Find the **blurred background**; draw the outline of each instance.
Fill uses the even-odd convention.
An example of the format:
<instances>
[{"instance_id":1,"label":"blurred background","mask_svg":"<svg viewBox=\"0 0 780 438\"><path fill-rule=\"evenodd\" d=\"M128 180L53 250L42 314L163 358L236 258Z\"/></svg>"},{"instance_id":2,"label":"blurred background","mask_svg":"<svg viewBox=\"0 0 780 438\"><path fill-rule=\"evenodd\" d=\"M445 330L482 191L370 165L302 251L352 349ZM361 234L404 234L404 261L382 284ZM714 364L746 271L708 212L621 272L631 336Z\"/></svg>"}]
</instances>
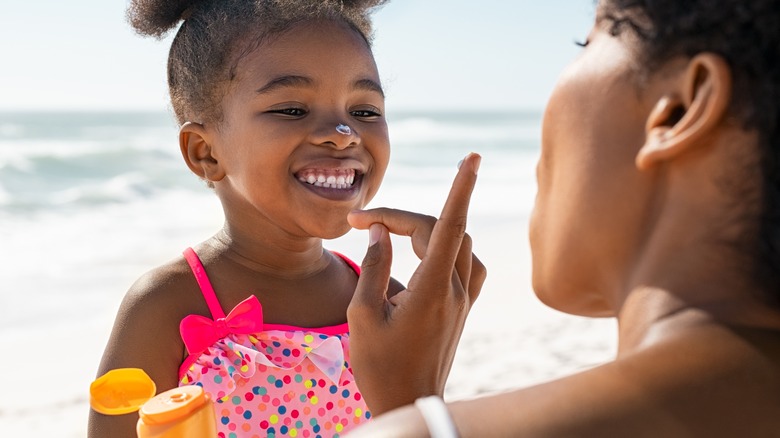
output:
<instances>
[{"instance_id":1,"label":"blurred background","mask_svg":"<svg viewBox=\"0 0 780 438\"><path fill-rule=\"evenodd\" d=\"M165 65L172 34L162 40L138 37L125 22L125 0L93 0L17 2L0 0L0 301L0 346L4 351L5 372L0 374L0 436L85 436L89 388L123 293L140 274L207 238L221 227L221 210L214 194L190 173L179 156L176 124L168 105ZM476 252L489 268L489 278L469 321L447 391L449 397L462 397L536 382L589 366L610 356L614 348L611 322L586 320L558 314L536 302L530 289L527 223L536 190L534 168L539 150L541 113L559 72L580 50L573 42L586 39L594 7L592 0L513 1L394 0L375 14L375 54L387 96L387 114L393 148L391 162L384 184L372 206L389 206L437 215L455 171L455 164L471 150L484 155L480 178L472 203L470 228ZM326 245L361 260L368 239L364 232L352 232ZM406 282L417 262L406 241L398 239L393 275Z\"/></svg>"}]
</instances>

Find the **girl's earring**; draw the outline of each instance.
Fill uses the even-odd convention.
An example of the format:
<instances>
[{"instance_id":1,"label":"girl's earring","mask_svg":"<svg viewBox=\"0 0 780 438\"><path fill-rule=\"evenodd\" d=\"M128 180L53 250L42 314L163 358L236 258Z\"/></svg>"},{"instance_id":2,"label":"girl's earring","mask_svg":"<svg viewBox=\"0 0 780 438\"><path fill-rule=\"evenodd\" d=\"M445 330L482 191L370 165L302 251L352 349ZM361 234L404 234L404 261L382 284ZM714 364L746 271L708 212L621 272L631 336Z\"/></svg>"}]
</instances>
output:
<instances>
[{"instance_id":1,"label":"girl's earring","mask_svg":"<svg viewBox=\"0 0 780 438\"><path fill-rule=\"evenodd\" d=\"M352 131L350 127L344 124L338 124L335 129L339 133L343 135L351 135Z\"/></svg>"}]
</instances>

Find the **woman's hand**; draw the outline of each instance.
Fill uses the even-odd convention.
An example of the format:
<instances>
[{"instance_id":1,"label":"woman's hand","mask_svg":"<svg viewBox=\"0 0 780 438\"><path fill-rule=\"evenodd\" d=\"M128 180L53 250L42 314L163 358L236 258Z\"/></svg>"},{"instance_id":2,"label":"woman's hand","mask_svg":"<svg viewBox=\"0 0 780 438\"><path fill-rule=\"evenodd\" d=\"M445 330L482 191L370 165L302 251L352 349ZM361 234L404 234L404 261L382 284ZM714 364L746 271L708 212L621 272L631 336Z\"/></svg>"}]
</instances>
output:
<instances>
[{"instance_id":1,"label":"woman's hand","mask_svg":"<svg viewBox=\"0 0 780 438\"><path fill-rule=\"evenodd\" d=\"M439 219L398 210L378 209L350 213L350 225L359 229L370 229L370 245L364 260L356 291L347 312L350 327L351 365L357 383L372 413L376 415L413 402L417 398L429 395L442 395L467 314L478 295L486 277L485 267L472 253L471 239L465 232L468 207L476 179L481 157L471 153L462 163ZM387 293L392 257L392 250L388 230L394 234L411 236L413 249L421 261L405 289L388 299Z\"/></svg>"}]
</instances>

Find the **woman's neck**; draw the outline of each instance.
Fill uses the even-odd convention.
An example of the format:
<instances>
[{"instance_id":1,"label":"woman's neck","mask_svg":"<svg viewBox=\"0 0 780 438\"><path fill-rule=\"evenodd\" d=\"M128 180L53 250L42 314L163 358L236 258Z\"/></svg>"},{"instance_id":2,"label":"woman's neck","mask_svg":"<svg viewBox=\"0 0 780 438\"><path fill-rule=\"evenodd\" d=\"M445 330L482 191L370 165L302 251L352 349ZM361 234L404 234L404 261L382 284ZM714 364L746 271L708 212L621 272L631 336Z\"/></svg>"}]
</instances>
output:
<instances>
[{"instance_id":1,"label":"woman's neck","mask_svg":"<svg viewBox=\"0 0 780 438\"><path fill-rule=\"evenodd\" d=\"M654 176L658 181L648 199L652 205L641 228L645 230L641 244L633 246L635 252L614 270L610 285L613 308L619 320L619 354L636 350L663 339L702 325L739 326L755 328L780 329L780 311L761 301L757 292L759 286L749 268L753 262L744 248L734 243L743 241L750 231L744 217L750 217L751 211L745 207L735 207L735 194L720 188L717 169L728 168L729 159L733 161L733 155L727 147L719 143L711 145L709 155L691 154L688 158L669 165Z\"/></svg>"},{"instance_id":2,"label":"woman's neck","mask_svg":"<svg viewBox=\"0 0 780 438\"><path fill-rule=\"evenodd\" d=\"M780 311L763 302L752 290L749 281L741 282L734 278L735 268L713 267L706 278L702 276L702 272L691 272L689 277L676 278L672 275L652 277L657 281L638 282L626 295L618 312L619 334L618 355L627 354L706 327L740 327L749 329L780 330Z\"/></svg>"}]
</instances>

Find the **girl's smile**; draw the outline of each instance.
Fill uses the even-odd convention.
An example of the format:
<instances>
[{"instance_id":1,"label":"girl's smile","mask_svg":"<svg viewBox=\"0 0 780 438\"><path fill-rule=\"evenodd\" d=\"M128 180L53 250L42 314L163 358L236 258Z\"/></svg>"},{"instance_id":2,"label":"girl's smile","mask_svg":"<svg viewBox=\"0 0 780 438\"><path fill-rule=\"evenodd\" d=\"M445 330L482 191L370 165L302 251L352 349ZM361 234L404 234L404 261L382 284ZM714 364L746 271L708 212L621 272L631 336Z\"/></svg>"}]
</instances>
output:
<instances>
[{"instance_id":1,"label":"girl's smile","mask_svg":"<svg viewBox=\"0 0 780 438\"><path fill-rule=\"evenodd\" d=\"M306 169L298 174L299 180L308 184L318 187L322 187L343 190L352 188L355 181L356 169L335 168L337 169Z\"/></svg>"},{"instance_id":2,"label":"girl's smile","mask_svg":"<svg viewBox=\"0 0 780 438\"><path fill-rule=\"evenodd\" d=\"M346 201L354 199L359 193L363 176L366 168L363 164L351 159L341 160L324 159L312 163L294 174L304 187L318 195L333 201Z\"/></svg>"}]
</instances>

